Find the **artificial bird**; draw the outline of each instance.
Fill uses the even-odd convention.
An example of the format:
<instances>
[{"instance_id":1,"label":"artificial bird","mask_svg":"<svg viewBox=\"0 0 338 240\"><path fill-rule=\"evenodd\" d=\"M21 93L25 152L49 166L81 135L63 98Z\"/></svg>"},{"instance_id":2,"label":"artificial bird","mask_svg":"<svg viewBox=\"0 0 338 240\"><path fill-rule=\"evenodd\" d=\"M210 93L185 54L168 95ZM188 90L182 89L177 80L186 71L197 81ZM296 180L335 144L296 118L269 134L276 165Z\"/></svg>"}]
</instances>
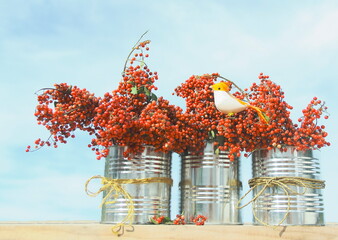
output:
<instances>
[{"instance_id":1,"label":"artificial bird","mask_svg":"<svg viewBox=\"0 0 338 240\"><path fill-rule=\"evenodd\" d=\"M248 108L250 108L257 112L257 113L261 120L263 120L267 125L268 123L268 119L267 117L260 108L253 106L248 103L241 100L237 98L230 93L230 89L231 83L222 81L220 82L215 84L210 87L213 89L214 95L214 102L216 107L220 112L231 115L235 113L237 113L247 109Z\"/></svg>"}]
</instances>

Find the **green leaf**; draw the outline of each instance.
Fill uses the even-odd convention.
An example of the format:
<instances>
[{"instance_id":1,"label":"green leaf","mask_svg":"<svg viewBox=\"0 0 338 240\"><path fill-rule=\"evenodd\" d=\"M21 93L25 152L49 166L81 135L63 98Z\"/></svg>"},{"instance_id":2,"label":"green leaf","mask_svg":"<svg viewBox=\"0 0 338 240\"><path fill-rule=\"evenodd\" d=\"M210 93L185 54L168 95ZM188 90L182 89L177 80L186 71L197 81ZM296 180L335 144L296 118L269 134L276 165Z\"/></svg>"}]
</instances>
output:
<instances>
[{"instance_id":1,"label":"green leaf","mask_svg":"<svg viewBox=\"0 0 338 240\"><path fill-rule=\"evenodd\" d=\"M172 222L170 218L169 217L165 217L163 221L163 223L168 223Z\"/></svg>"},{"instance_id":2,"label":"green leaf","mask_svg":"<svg viewBox=\"0 0 338 240\"><path fill-rule=\"evenodd\" d=\"M215 151L215 154L218 155L220 151L218 147Z\"/></svg>"},{"instance_id":3,"label":"green leaf","mask_svg":"<svg viewBox=\"0 0 338 240\"><path fill-rule=\"evenodd\" d=\"M143 86L144 94L145 92L146 96L150 96L151 94L151 92L148 88L144 87Z\"/></svg>"},{"instance_id":4,"label":"green leaf","mask_svg":"<svg viewBox=\"0 0 338 240\"><path fill-rule=\"evenodd\" d=\"M225 140L224 136L221 136L219 135L215 137L215 141L219 143L219 145L224 145Z\"/></svg>"},{"instance_id":5,"label":"green leaf","mask_svg":"<svg viewBox=\"0 0 338 240\"><path fill-rule=\"evenodd\" d=\"M270 120L270 118L263 112L262 111L263 116L268 123Z\"/></svg>"},{"instance_id":6,"label":"green leaf","mask_svg":"<svg viewBox=\"0 0 338 240\"><path fill-rule=\"evenodd\" d=\"M211 140L215 139L216 135L214 130L210 130L209 132L208 130L208 139Z\"/></svg>"},{"instance_id":7,"label":"green leaf","mask_svg":"<svg viewBox=\"0 0 338 240\"><path fill-rule=\"evenodd\" d=\"M136 94L138 94L138 90L136 86L135 86L131 88L131 93L135 95Z\"/></svg>"},{"instance_id":8,"label":"green leaf","mask_svg":"<svg viewBox=\"0 0 338 240\"><path fill-rule=\"evenodd\" d=\"M158 100L156 99L158 99L156 95L152 93L150 96L151 98L151 100L156 101Z\"/></svg>"},{"instance_id":9,"label":"green leaf","mask_svg":"<svg viewBox=\"0 0 338 240\"><path fill-rule=\"evenodd\" d=\"M156 222L152 217L149 217L150 222L154 224L158 224L157 220Z\"/></svg>"}]
</instances>

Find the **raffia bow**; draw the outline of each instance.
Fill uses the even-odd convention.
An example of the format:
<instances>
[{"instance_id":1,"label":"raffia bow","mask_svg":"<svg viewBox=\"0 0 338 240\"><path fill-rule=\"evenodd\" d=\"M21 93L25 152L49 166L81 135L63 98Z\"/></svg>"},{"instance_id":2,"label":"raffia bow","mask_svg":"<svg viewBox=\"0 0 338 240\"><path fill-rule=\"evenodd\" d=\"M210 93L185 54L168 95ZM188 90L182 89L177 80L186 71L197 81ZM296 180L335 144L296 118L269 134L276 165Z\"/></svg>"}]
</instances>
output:
<instances>
[{"instance_id":1,"label":"raffia bow","mask_svg":"<svg viewBox=\"0 0 338 240\"><path fill-rule=\"evenodd\" d=\"M282 189L288 198L288 206L286 212L284 216L278 224L277 226L281 225L286 219L290 211L290 205L291 198L290 200L291 195L304 195L308 188L315 189L321 189L325 188L325 181L314 179L299 177L256 177L258 178L253 178L249 180L249 184L250 188L244 196L240 198L237 204L237 208L240 209L245 207L251 203L254 203L259 197L263 195L267 188L274 187L278 187ZM247 203L241 206L239 205L245 197L252 191L259 186L262 186L262 189ZM252 204L252 209L254 217L257 221L266 226L270 226L268 223L264 222L257 217L254 207ZM289 186L295 186L302 187L305 189L301 192L297 192Z\"/></svg>"},{"instance_id":2,"label":"raffia bow","mask_svg":"<svg viewBox=\"0 0 338 240\"><path fill-rule=\"evenodd\" d=\"M132 225L134 217L134 203L129 193L124 189L123 184L136 184L159 183L165 183L171 185L173 183L172 179L164 177L157 177L138 179L111 179L100 176L94 176L87 180L85 187L86 194L92 197L95 197L101 193L101 192L106 191L106 194L101 203L100 208L104 204L111 204L115 203L117 199L121 196L127 200L127 204L128 212L126 217L119 223L112 227L112 232L118 236L123 235L125 226L132 228L126 231L133 231L133 227ZM88 184L94 179L101 179L102 186L97 192L92 192L88 190ZM109 198L115 199L112 201L108 201Z\"/></svg>"}]
</instances>

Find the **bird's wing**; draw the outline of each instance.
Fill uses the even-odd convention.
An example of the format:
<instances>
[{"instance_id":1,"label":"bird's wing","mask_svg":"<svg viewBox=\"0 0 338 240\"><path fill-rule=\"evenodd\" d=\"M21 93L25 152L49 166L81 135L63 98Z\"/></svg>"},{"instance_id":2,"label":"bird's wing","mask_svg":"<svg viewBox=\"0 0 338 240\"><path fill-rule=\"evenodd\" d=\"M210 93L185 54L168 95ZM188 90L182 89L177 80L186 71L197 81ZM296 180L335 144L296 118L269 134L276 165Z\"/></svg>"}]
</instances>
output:
<instances>
[{"instance_id":1,"label":"bird's wing","mask_svg":"<svg viewBox=\"0 0 338 240\"><path fill-rule=\"evenodd\" d=\"M247 106L250 105L250 104L244 101L237 98L230 93L228 93L231 97L235 99L240 103L243 105Z\"/></svg>"},{"instance_id":2,"label":"bird's wing","mask_svg":"<svg viewBox=\"0 0 338 240\"><path fill-rule=\"evenodd\" d=\"M244 102L244 101L237 98L231 94L229 93L230 96L234 98L239 102L244 105L256 111L261 119L267 124L268 124L270 119L269 118L265 113L263 110L258 107L253 106L246 102Z\"/></svg>"}]
</instances>

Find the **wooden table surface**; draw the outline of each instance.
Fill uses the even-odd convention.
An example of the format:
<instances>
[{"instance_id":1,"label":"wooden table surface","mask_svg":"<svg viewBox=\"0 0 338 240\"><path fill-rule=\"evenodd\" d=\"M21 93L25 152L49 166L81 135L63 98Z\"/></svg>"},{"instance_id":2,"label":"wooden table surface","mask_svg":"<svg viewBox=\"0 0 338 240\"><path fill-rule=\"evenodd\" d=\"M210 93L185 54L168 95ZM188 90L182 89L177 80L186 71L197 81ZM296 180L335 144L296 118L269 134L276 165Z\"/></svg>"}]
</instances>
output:
<instances>
[{"instance_id":1,"label":"wooden table surface","mask_svg":"<svg viewBox=\"0 0 338 240\"><path fill-rule=\"evenodd\" d=\"M211 240L219 239L234 240L241 239L239 240L289 239L293 240L300 239L310 240L333 239L338 239L338 223L330 223L325 226L293 226L273 228L272 227L256 226L246 224L242 225L207 225L203 226L187 225L134 225L134 232L125 232L123 236L118 237L111 232L112 225L108 224L101 224L97 222L89 221L63 221L59 222L55 221L45 221L43 222L0 222L0 240L37 240L41 239L56 240L86 240L127 239L133 240L137 239L152 240L178 239Z\"/></svg>"}]
</instances>

